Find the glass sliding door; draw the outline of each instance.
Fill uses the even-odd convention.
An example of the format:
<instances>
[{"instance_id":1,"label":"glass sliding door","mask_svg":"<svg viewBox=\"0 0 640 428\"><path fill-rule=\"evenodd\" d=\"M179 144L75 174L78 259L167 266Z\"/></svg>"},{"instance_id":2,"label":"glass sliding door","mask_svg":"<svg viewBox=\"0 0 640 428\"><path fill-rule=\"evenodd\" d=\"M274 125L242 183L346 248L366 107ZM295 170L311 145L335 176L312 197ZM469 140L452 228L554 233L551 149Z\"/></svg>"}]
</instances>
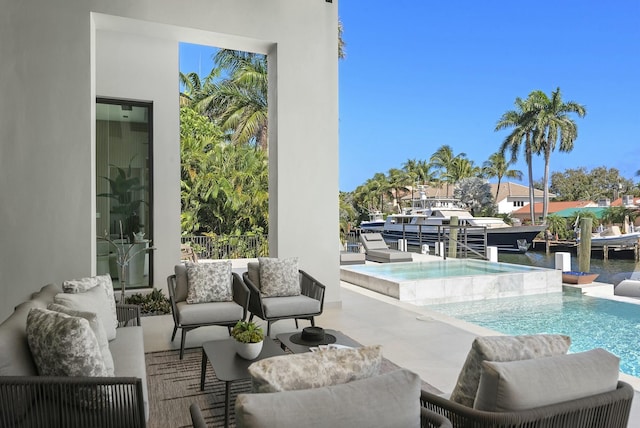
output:
<instances>
[{"instance_id":1,"label":"glass sliding door","mask_svg":"<svg viewBox=\"0 0 640 428\"><path fill-rule=\"evenodd\" d=\"M114 287L120 288L124 278L127 289L148 287L153 284L153 253L144 251L153 239L152 196L152 104L134 101L97 98L96 105L96 211L97 232L99 237L106 236L109 240L97 239L97 271L98 275L109 273L113 279ZM130 257L124 277L118 263L118 249Z\"/></svg>"}]
</instances>

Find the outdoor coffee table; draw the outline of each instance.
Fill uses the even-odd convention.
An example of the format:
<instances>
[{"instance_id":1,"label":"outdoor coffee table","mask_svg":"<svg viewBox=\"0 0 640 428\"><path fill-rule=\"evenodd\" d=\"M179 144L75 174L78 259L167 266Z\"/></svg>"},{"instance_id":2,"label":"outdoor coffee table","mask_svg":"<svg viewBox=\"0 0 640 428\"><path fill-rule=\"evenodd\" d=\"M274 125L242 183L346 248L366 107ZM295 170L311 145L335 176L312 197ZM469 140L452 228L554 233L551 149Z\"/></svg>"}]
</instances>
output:
<instances>
[{"instance_id":1,"label":"outdoor coffee table","mask_svg":"<svg viewBox=\"0 0 640 428\"><path fill-rule=\"evenodd\" d=\"M292 332L279 334L275 337L281 342L282 349L289 349L293 353L300 353L309 352L310 346L302 345L291 342L291 336L301 332ZM330 334L336 337L336 341L335 344L352 347L360 347L363 345L339 331L329 329L325 329L325 334Z\"/></svg>"},{"instance_id":2,"label":"outdoor coffee table","mask_svg":"<svg viewBox=\"0 0 640 428\"><path fill-rule=\"evenodd\" d=\"M248 367L254 362L266 358L279 355L284 355L285 351L269 337L265 337L262 350L258 357L254 360L247 360L236 354L235 348L234 339L230 339L211 341L203 343L200 389L204 390L205 377L207 366L207 361L210 361L213 369L218 379L225 382L225 427L228 427L229 418L230 396L230 385L234 381L250 378Z\"/></svg>"}]
</instances>

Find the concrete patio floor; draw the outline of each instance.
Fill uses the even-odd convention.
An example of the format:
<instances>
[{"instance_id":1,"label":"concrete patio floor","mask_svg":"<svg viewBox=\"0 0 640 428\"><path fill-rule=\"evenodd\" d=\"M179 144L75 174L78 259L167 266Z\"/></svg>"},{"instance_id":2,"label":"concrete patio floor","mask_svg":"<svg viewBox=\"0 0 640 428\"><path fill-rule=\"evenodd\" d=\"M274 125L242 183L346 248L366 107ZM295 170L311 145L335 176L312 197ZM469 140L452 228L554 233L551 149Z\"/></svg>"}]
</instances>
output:
<instances>
[{"instance_id":1,"label":"concrete patio floor","mask_svg":"<svg viewBox=\"0 0 640 428\"><path fill-rule=\"evenodd\" d=\"M339 330L362 344L382 344L384 356L395 363L419 374L423 380L446 393L451 392L474 338L479 335L495 335L499 333L419 307L400 302L394 299L341 281L341 306L336 305L325 307L323 314L316 318L316 326ZM173 324L171 315L144 317L142 323L144 330L145 352L180 349L180 330L174 342L170 341ZM186 347L200 347L204 341L228 338L227 329L220 327L204 327L188 332ZM640 379L621 374L621 379L631 383L636 391L629 426L640 426ZM281 320L272 325L271 336L295 330L294 320ZM306 321L300 321L300 329L308 325Z\"/></svg>"}]
</instances>

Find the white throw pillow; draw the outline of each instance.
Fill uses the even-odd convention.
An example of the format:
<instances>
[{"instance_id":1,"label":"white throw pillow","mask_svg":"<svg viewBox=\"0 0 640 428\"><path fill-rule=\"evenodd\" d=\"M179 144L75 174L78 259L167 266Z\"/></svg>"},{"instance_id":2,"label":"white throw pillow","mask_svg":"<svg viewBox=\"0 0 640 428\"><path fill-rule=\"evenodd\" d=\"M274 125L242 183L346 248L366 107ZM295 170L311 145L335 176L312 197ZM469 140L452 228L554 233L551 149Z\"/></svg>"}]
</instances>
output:
<instances>
[{"instance_id":1,"label":"white throw pillow","mask_svg":"<svg viewBox=\"0 0 640 428\"><path fill-rule=\"evenodd\" d=\"M189 262L186 263L188 286L186 302L190 304L197 303L220 302L229 301L233 301L232 282L232 264L230 260L225 262L203 263L198 264Z\"/></svg>"},{"instance_id":2,"label":"white throw pillow","mask_svg":"<svg viewBox=\"0 0 640 428\"><path fill-rule=\"evenodd\" d=\"M267 297L277 297L296 296L301 294L298 266L298 258L288 258L284 259L259 257L260 287L261 294Z\"/></svg>"},{"instance_id":3,"label":"white throw pillow","mask_svg":"<svg viewBox=\"0 0 640 428\"><path fill-rule=\"evenodd\" d=\"M34 308L28 313L26 331L29 345L40 376L80 376L103 377L109 376L97 339L86 319L67 315L59 312L38 308Z\"/></svg>"},{"instance_id":4,"label":"white throw pillow","mask_svg":"<svg viewBox=\"0 0 640 428\"><path fill-rule=\"evenodd\" d=\"M116 338L116 327L113 322L112 312L107 295L102 285L98 285L86 291L74 294L66 293L59 293L54 298L54 302L71 309L88 312L95 312L101 320L108 340L112 340Z\"/></svg>"},{"instance_id":5,"label":"white throw pillow","mask_svg":"<svg viewBox=\"0 0 640 428\"><path fill-rule=\"evenodd\" d=\"M83 318L87 320L97 339L109 377L114 375L114 363L105 331L102 322L95 312L79 311L54 303L50 303L46 308L50 310L63 313L71 316Z\"/></svg>"},{"instance_id":6,"label":"white throw pillow","mask_svg":"<svg viewBox=\"0 0 640 428\"><path fill-rule=\"evenodd\" d=\"M108 298L108 305L112 312L112 321L114 328L118 328L118 321L115 298L112 280L109 274L102 275L91 277L87 277L75 280L63 281L63 292L72 294L84 292L98 285L101 285L106 293Z\"/></svg>"}]
</instances>

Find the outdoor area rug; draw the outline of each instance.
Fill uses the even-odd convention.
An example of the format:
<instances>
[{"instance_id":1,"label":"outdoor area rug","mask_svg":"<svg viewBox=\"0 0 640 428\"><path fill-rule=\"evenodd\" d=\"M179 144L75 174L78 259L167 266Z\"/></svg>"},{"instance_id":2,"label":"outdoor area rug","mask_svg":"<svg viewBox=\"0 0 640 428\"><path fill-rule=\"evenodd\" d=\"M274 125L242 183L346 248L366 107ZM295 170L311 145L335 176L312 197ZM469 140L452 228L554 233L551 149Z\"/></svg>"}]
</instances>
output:
<instances>
[{"instance_id":1,"label":"outdoor area rug","mask_svg":"<svg viewBox=\"0 0 640 428\"><path fill-rule=\"evenodd\" d=\"M175 350L149 353L145 354L149 396L150 414L148 424L148 428L183 427L192 427L189 409L190 404L196 402L201 409L206 422L209 427L222 427L224 423L224 399L225 383L217 379L210 365L207 369L204 391L200 391L201 358L202 354L201 348L185 349L183 361L179 359L179 351ZM230 426L235 426L233 406L238 393L246 393L251 391L251 380L232 382L231 387L231 397ZM381 372L387 372L400 368L388 359L383 359ZM423 389L438 393L441 391L423 381Z\"/></svg>"}]
</instances>

